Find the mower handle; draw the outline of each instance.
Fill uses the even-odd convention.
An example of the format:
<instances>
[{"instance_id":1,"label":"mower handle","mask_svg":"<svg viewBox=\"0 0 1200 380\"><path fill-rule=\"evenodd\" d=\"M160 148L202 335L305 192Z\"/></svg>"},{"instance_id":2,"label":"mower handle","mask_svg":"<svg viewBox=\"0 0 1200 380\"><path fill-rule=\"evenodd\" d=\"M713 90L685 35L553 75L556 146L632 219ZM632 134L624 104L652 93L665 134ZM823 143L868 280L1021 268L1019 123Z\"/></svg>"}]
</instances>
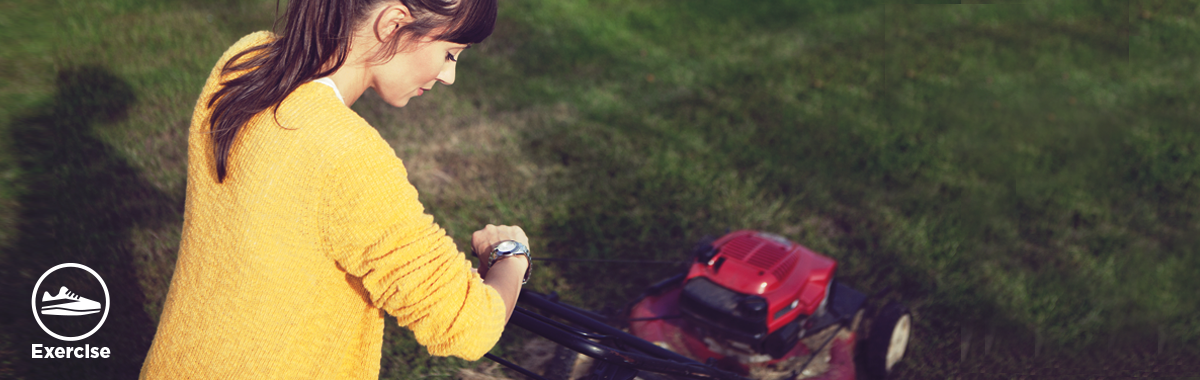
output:
<instances>
[{"instance_id":1,"label":"mower handle","mask_svg":"<svg viewBox=\"0 0 1200 380\"><path fill-rule=\"evenodd\" d=\"M534 333L572 350L616 366L665 374L694 378L728 380L749 380L741 376L706 365L663 348L577 312L563 304L549 300L542 294L523 289L518 302L536 307L548 315L560 317L574 324L601 334L619 346L626 346L644 353L620 350L588 339L592 334L586 333L519 306L515 308L509 323Z\"/></svg>"},{"instance_id":2,"label":"mower handle","mask_svg":"<svg viewBox=\"0 0 1200 380\"><path fill-rule=\"evenodd\" d=\"M610 337L620 343L655 357L684 363L701 364L694 360L651 343L634 335L625 332L581 313L575 311L567 305L549 300L546 296L536 292L522 289L517 303L528 304L549 315L560 317L572 323Z\"/></svg>"},{"instance_id":3,"label":"mower handle","mask_svg":"<svg viewBox=\"0 0 1200 380\"><path fill-rule=\"evenodd\" d=\"M729 380L748 380L740 376L692 361L688 363L661 359L638 353L618 350L588 339L580 335L575 331L569 331L535 317L531 311L517 307L509 321L509 324L518 326L548 339L567 348L593 358L624 367L672 375L685 376L695 378Z\"/></svg>"}]
</instances>

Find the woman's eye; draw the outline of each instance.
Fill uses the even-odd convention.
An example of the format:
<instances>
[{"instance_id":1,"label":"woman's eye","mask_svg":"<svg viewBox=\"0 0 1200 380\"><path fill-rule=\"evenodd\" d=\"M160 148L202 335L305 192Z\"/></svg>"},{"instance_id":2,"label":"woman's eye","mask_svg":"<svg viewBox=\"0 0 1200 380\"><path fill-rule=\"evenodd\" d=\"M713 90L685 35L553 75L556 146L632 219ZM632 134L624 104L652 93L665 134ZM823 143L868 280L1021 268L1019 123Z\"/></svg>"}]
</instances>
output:
<instances>
[{"instance_id":1,"label":"woman's eye","mask_svg":"<svg viewBox=\"0 0 1200 380\"><path fill-rule=\"evenodd\" d=\"M454 62L458 61L457 60L451 53L447 53L446 58L446 60Z\"/></svg>"}]
</instances>

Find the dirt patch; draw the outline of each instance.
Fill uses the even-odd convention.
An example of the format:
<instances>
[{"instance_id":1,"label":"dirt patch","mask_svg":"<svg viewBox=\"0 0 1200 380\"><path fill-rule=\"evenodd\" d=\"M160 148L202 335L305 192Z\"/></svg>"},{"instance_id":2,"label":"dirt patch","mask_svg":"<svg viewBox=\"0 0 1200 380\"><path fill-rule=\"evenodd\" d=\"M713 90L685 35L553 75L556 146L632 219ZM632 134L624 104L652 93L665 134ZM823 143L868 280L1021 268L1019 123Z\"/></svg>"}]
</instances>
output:
<instances>
[{"instance_id":1,"label":"dirt patch","mask_svg":"<svg viewBox=\"0 0 1200 380\"><path fill-rule=\"evenodd\" d=\"M464 380L492 380L509 379L501 374L497 370L501 366L497 363L488 361L484 361L472 368L464 368L459 370L458 374L458 378Z\"/></svg>"},{"instance_id":2,"label":"dirt patch","mask_svg":"<svg viewBox=\"0 0 1200 380\"><path fill-rule=\"evenodd\" d=\"M546 376L547 369L552 365L557 355L561 354L558 345L541 337L528 340L522 346L515 359L517 365L540 375ZM459 371L459 378L466 380L487 380L510 379L504 375L504 371L498 371L497 368L504 368L497 363L489 361L484 361L479 365L473 368L465 368ZM521 379L525 377L514 373L514 378ZM572 375L571 379L578 378Z\"/></svg>"},{"instance_id":3,"label":"dirt patch","mask_svg":"<svg viewBox=\"0 0 1200 380\"><path fill-rule=\"evenodd\" d=\"M558 345L544 338L535 338L528 341L523 345L521 358L519 361L520 365L536 373L545 374L546 367L554 359L556 350Z\"/></svg>"},{"instance_id":4,"label":"dirt patch","mask_svg":"<svg viewBox=\"0 0 1200 380\"><path fill-rule=\"evenodd\" d=\"M538 187L556 168L539 165L525 152L524 137L547 125L572 122L575 118L574 110L565 105L499 112L489 110L459 98L453 92L445 91L427 99L420 99L399 110L388 105L369 91L354 109L376 127L404 162L410 180L425 196L449 201L489 199L499 193L517 194Z\"/></svg>"}]
</instances>

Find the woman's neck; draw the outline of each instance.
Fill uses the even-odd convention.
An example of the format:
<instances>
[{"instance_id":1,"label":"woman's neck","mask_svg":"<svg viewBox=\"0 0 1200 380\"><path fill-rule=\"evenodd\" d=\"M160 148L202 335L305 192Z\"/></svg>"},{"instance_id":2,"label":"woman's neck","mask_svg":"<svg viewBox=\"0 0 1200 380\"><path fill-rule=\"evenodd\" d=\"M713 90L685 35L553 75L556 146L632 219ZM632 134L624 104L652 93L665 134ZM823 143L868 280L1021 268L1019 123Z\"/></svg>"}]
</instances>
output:
<instances>
[{"instance_id":1,"label":"woman's neck","mask_svg":"<svg viewBox=\"0 0 1200 380\"><path fill-rule=\"evenodd\" d=\"M365 29L360 31L352 38L346 60L340 68L329 76L337 86L343 97L345 103L348 107L354 104L371 85L370 71L368 69L368 63L375 54L376 49L380 49L381 45L374 34Z\"/></svg>"},{"instance_id":2,"label":"woman's neck","mask_svg":"<svg viewBox=\"0 0 1200 380\"><path fill-rule=\"evenodd\" d=\"M364 66L359 62L352 63L348 62L334 73L329 76L333 81L342 95L344 103L348 106L353 105L369 86L366 80L365 75L366 71Z\"/></svg>"}]
</instances>

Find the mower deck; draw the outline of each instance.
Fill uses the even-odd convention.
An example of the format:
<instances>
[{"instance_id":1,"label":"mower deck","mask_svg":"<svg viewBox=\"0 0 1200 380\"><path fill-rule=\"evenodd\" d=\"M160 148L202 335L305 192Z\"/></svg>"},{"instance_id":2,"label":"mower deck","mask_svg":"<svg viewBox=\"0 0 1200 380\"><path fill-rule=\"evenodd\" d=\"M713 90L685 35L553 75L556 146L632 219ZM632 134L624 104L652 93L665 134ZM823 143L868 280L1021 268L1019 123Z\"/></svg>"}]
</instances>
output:
<instances>
[{"instance_id":1,"label":"mower deck","mask_svg":"<svg viewBox=\"0 0 1200 380\"><path fill-rule=\"evenodd\" d=\"M694 260L687 271L651 286L629 305L625 315L602 315L558 302L556 294L545 295L522 289L519 303L531 308L516 307L509 323L540 335L565 349L592 358L583 370L588 378L613 380L687 378L726 380L818 379L841 380L857 379L859 366L874 378L887 378L894 364L902 357L910 335L911 311L894 301L879 309L871 320L869 335L861 343L856 333L863 314L866 295L833 279L837 262L777 235L743 229L713 240L705 239L693 251ZM579 368L577 360L559 360L541 375L489 354L486 356L535 380L572 378ZM628 332L615 327L629 324ZM565 352L554 357L575 357Z\"/></svg>"},{"instance_id":2,"label":"mower deck","mask_svg":"<svg viewBox=\"0 0 1200 380\"><path fill-rule=\"evenodd\" d=\"M856 314L862 307L865 295L842 284L837 284L831 299L829 312L814 321L799 344L781 358L773 360L770 356L739 353L737 349L712 341L705 342L688 333L690 327L685 319L679 317L679 297L681 289L678 285L669 288L656 295L647 296L633 307L630 314L630 333L652 343L700 362L706 362L712 359L719 368L753 378L776 378L796 371L796 378L823 379L854 379L856 375L854 360L857 324Z\"/></svg>"}]
</instances>

